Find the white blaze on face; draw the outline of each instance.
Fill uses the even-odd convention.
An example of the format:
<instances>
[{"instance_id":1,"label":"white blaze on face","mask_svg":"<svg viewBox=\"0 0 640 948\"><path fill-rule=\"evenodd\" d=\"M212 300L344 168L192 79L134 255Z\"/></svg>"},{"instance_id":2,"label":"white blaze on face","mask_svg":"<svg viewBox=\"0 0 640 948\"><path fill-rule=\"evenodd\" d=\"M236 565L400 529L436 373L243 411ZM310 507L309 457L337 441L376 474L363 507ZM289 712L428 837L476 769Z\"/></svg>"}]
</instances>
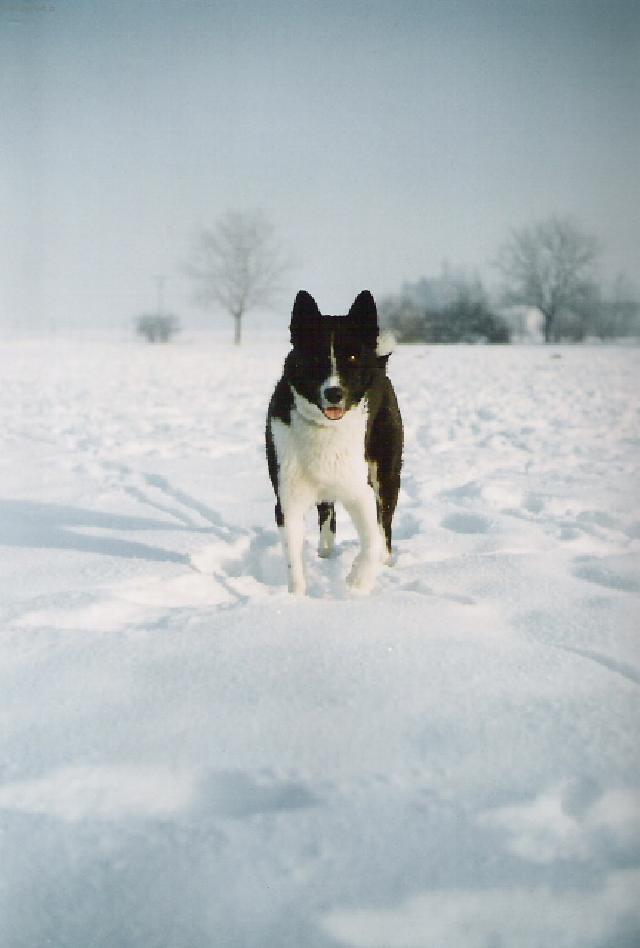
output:
<instances>
[{"instance_id":1,"label":"white blaze on face","mask_svg":"<svg viewBox=\"0 0 640 948\"><path fill-rule=\"evenodd\" d=\"M331 379L338 379L337 361L335 355L334 341L334 337L332 334L331 341L330 351L331 369Z\"/></svg>"},{"instance_id":2,"label":"white blaze on face","mask_svg":"<svg viewBox=\"0 0 640 948\"><path fill-rule=\"evenodd\" d=\"M325 393L328 389L342 387L338 373L337 362L335 355L334 342L334 338L332 334L331 341L330 352L331 372L321 387L321 397L322 409L325 416L331 420L336 421L341 419L345 413L344 402L344 397L338 403L330 402L326 398Z\"/></svg>"}]
</instances>

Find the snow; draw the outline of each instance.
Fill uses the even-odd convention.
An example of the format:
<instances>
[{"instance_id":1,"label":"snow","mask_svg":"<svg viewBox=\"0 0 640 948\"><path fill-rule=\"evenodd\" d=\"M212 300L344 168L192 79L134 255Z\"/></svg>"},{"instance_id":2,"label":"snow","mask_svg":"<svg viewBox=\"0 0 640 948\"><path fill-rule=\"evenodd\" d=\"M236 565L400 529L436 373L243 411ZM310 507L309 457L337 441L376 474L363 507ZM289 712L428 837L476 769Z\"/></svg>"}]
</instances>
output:
<instances>
[{"instance_id":1,"label":"snow","mask_svg":"<svg viewBox=\"0 0 640 948\"><path fill-rule=\"evenodd\" d=\"M5 948L328 948L333 945L390 948L631 948L640 938L640 810L638 609L640 528L635 480L640 450L638 387L640 349L614 347L400 347L389 364L406 422L405 470L396 524L397 558L368 598L351 598L343 582L356 551L354 530L341 514L335 559L317 559L313 517L309 524L309 597L298 601L287 594L262 443L266 404L286 351L286 336L260 338L237 352L215 333L201 333L164 348L108 337L8 338L0 354L0 650L0 827L0 944Z\"/></svg>"}]
</instances>

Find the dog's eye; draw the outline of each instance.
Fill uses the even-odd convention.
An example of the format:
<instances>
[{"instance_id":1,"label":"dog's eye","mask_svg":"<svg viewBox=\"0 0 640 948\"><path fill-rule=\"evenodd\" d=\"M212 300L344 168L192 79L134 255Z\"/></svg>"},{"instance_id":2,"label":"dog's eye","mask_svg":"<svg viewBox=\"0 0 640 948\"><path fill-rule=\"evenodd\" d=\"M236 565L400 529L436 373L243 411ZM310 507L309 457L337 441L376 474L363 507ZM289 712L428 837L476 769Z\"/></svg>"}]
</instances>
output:
<instances>
[{"instance_id":1,"label":"dog's eye","mask_svg":"<svg viewBox=\"0 0 640 948\"><path fill-rule=\"evenodd\" d=\"M358 361L358 355L353 353L348 356L348 360L350 363L354 363Z\"/></svg>"}]
</instances>

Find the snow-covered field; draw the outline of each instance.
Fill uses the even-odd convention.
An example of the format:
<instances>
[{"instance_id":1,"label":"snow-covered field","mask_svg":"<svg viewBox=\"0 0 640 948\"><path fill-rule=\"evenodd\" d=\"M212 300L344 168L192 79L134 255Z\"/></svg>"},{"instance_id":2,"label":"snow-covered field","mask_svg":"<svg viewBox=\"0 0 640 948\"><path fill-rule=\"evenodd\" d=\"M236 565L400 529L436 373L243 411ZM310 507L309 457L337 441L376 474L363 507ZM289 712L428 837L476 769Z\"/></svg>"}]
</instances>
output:
<instances>
[{"instance_id":1,"label":"snow-covered field","mask_svg":"<svg viewBox=\"0 0 640 948\"><path fill-rule=\"evenodd\" d=\"M266 404L285 352L286 338L250 342L240 353L211 333L154 349L124 338L5 340L0 356L0 946L16 948L632 948L640 937L640 650L638 646L640 518L637 507L639 348L403 348L389 365L407 423L404 482L396 522L397 559L368 599L350 599L343 582L356 547L350 523L338 520L338 555L331 561L315 559L313 523L309 530L310 596L302 601L288 597L261 442Z\"/></svg>"}]
</instances>

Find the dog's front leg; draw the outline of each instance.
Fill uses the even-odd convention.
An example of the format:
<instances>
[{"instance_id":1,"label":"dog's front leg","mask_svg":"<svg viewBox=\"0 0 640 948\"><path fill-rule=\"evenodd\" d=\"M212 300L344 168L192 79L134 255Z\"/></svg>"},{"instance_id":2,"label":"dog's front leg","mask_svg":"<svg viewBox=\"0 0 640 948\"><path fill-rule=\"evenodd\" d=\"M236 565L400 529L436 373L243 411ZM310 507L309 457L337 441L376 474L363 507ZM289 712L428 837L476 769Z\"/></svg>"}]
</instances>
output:
<instances>
[{"instance_id":1,"label":"dog's front leg","mask_svg":"<svg viewBox=\"0 0 640 948\"><path fill-rule=\"evenodd\" d=\"M280 529L284 555L287 566L289 592L295 595L304 596L306 591L306 585L303 554L304 546L304 533L306 506L298 502L283 505L283 523Z\"/></svg>"},{"instance_id":2,"label":"dog's front leg","mask_svg":"<svg viewBox=\"0 0 640 948\"><path fill-rule=\"evenodd\" d=\"M377 518L377 511L375 495L370 485L366 485L362 492L355 497L345 502L345 506L353 521L360 541L360 551L356 557L351 570L347 578L347 582L355 592L367 593L372 590L383 560L384 548Z\"/></svg>"}]
</instances>

